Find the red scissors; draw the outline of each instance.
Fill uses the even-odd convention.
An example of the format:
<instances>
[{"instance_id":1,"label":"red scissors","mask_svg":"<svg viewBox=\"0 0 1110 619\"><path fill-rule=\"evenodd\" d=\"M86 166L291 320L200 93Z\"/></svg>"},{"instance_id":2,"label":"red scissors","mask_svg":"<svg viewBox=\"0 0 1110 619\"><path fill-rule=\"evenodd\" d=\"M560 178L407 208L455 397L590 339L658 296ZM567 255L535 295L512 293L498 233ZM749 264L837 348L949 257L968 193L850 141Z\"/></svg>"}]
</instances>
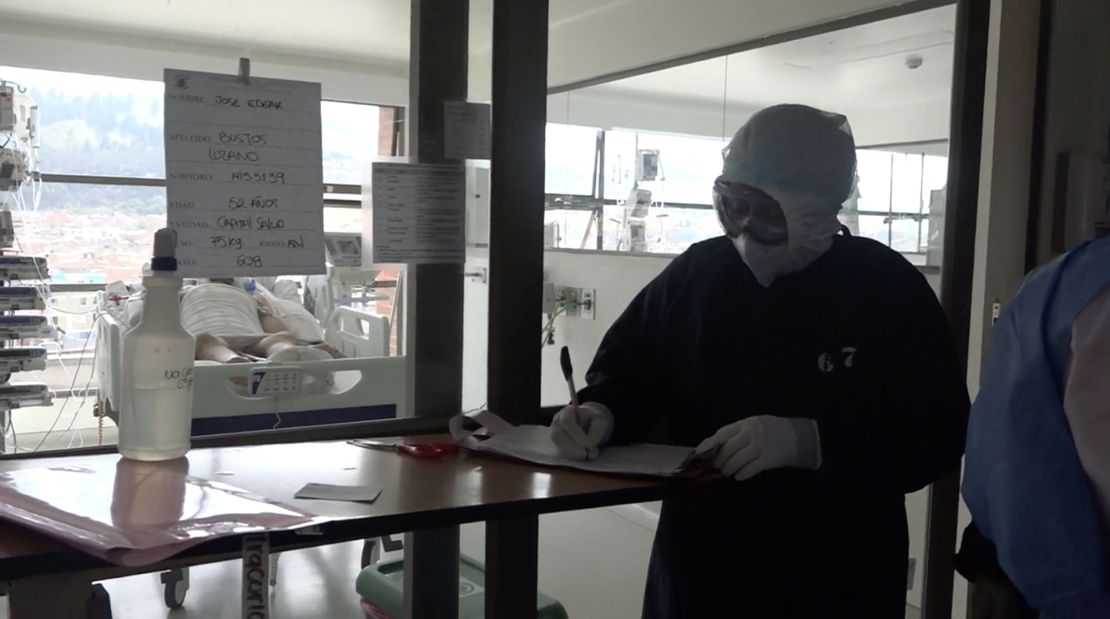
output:
<instances>
[{"instance_id":1,"label":"red scissors","mask_svg":"<svg viewBox=\"0 0 1110 619\"><path fill-rule=\"evenodd\" d=\"M406 455L421 459L437 459L448 456L456 455L459 451L458 446L452 443L442 442L416 443L396 443L365 439L349 440L350 444L370 449L394 451Z\"/></svg>"}]
</instances>

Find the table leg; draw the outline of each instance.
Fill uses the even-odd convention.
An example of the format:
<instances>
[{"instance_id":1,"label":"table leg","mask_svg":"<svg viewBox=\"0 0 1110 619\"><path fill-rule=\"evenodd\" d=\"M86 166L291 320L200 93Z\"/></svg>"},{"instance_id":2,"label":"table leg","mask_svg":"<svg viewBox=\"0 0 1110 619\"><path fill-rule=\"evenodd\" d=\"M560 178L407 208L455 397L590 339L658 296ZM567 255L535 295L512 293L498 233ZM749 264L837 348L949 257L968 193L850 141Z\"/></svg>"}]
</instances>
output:
<instances>
[{"instance_id":1,"label":"table leg","mask_svg":"<svg viewBox=\"0 0 1110 619\"><path fill-rule=\"evenodd\" d=\"M61 574L56 576L27 578L12 582L8 592L10 615L11 619L37 619L59 617L78 619L91 618L92 592L91 580L78 574Z\"/></svg>"},{"instance_id":2,"label":"table leg","mask_svg":"<svg viewBox=\"0 0 1110 619\"><path fill-rule=\"evenodd\" d=\"M486 527L486 586L485 619L517 619L536 616L538 577L538 516L526 516L524 517L488 521Z\"/></svg>"},{"instance_id":3,"label":"table leg","mask_svg":"<svg viewBox=\"0 0 1110 619\"><path fill-rule=\"evenodd\" d=\"M459 564L459 527L453 526L444 528L415 531L405 535L405 551L404 600L405 616L411 619L439 619L458 616Z\"/></svg>"}]
</instances>

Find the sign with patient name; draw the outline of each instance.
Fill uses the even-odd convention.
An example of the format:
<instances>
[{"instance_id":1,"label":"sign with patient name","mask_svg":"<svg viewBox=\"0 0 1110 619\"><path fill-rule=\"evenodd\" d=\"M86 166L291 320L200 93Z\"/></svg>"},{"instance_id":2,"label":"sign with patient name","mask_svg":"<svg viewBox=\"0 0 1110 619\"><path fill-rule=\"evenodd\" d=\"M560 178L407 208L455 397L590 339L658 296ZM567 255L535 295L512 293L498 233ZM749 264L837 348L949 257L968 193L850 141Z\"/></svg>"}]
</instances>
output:
<instances>
[{"instance_id":1,"label":"sign with patient name","mask_svg":"<svg viewBox=\"0 0 1110 619\"><path fill-rule=\"evenodd\" d=\"M167 225L176 231L178 268L182 276L195 277L312 274L325 272L323 222L320 84L250 77L246 82L238 76L165 69L165 133Z\"/></svg>"},{"instance_id":2,"label":"sign with patient name","mask_svg":"<svg viewBox=\"0 0 1110 619\"><path fill-rule=\"evenodd\" d=\"M373 263L404 263L413 264L462 263L465 259L465 195L466 185L464 167L460 164L428 164L374 163L372 167L371 249Z\"/></svg>"}]
</instances>

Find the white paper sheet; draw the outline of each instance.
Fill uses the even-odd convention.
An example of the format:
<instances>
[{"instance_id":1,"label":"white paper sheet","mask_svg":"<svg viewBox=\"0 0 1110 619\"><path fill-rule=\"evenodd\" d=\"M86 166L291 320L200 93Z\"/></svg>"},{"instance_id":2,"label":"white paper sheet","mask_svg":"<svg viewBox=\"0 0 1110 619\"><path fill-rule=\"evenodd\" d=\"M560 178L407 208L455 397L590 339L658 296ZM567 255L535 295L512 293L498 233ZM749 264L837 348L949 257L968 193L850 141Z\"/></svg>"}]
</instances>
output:
<instances>
[{"instance_id":1,"label":"white paper sheet","mask_svg":"<svg viewBox=\"0 0 1110 619\"><path fill-rule=\"evenodd\" d=\"M473 159L489 159L491 155L491 108L490 104L471 103L463 101L446 101L444 105L444 118L445 122L444 143L445 158L454 160Z\"/></svg>"},{"instance_id":2,"label":"white paper sheet","mask_svg":"<svg viewBox=\"0 0 1110 619\"><path fill-rule=\"evenodd\" d=\"M351 485L339 485L320 483L308 483L293 496L299 499L311 499L345 501L366 502L373 503L380 495L383 490L371 486Z\"/></svg>"},{"instance_id":3,"label":"white paper sheet","mask_svg":"<svg viewBox=\"0 0 1110 619\"><path fill-rule=\"evenodd\" d=\"M689 447L680 447L650 444L638 444L626 446L614 446L601 449L597 458L593 460L577 460L561 457L550 437L548 426L522 425L478 443L476 450L499 454L543 465L556 466L601 473L659 476L670 476L679 472L683 463L692 451Z\"/></svg>"},{"instance_id":4,"label":"white paper sheet","mask_svg":"<svg viewBox=\"0 0 1110 619\"><path fill-rule=\"evenodd\" d=\"M178 233L178 270L183 276L194 277L312 274L324 272L320 84L251 77L247 85L236 76L165 69L165 130L167 221Z\"/></svg>"},{"instance_id":5,"label":"white paper sheet","mask_svg":"<svg viewBox=\"0 0 1110 619\"><path fill-rule=\"evenodd\" d=\"M372 231L371 245L373 262L377 264L390 263L425 264L446 263L462 263L465 259L465 178L463 165L454 164L426 164L374 163L372 167L372 203L371 207Z\"/></svg>"},{"instance_id":6,"label":"white paper sheet","mask_svg":"<svg viewBox=\"0 0 1110 619\"><path fill-rule=\"evenodd\" d=\"M219 482L190 477L186 459L166 462L140 462L121 458L114 466L32 468L0 473L0 518L14 521L117 564L140 565L159 561L211 538L244 533L291 529L320 523L320 519L306 512Z\"/></svg>"},{"instance_id":7,"label":"white paper sheet","mask_svg":"<svg viewBox=\"0 0 1110 619\"><path fill-rule=\"evenodd\" d=\"M453 439L459 444L474 451L493 453L543 465L556 466L601 473L658 476L671 476L679 473L692 453L692 448L651 444L636 444L625 446L613 446L602 448L595 460L578 460L561 457L550 436L548 426L530 425L513 426L498 416L485 409L453 417L448 423ZM479 431L471 431L466 429L467 422L481 427ZM490 435L484 440L479 440L479 435Z\"/></svg>"}]
</instances>

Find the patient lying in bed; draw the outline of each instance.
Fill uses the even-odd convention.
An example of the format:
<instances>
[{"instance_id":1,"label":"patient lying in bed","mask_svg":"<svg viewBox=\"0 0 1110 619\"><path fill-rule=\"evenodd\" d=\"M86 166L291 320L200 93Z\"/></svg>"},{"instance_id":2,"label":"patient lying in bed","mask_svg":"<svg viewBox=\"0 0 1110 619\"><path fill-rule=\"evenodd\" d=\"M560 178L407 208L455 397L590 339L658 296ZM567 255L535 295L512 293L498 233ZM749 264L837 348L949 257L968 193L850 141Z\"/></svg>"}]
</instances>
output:
<instances>
[{"instance_id":1,"label":"patient lying in bed","mask_svg":"<svg viewBox=\"0 0 1110 619\"><path fill-rule=\"evenodd\" d=\"M252 294L235 285L232 279L214 279L209 282L186 288L181 295L180 303L182 326L196 337L196 359L226 363L241 363L264 359L280 362L325 360L333 358L336 353L330 346L319 342L323 337L318 325L310 316L307 323L295 313L289 302L278 299L260 287Z\"/></svg>"}]
</instances>

